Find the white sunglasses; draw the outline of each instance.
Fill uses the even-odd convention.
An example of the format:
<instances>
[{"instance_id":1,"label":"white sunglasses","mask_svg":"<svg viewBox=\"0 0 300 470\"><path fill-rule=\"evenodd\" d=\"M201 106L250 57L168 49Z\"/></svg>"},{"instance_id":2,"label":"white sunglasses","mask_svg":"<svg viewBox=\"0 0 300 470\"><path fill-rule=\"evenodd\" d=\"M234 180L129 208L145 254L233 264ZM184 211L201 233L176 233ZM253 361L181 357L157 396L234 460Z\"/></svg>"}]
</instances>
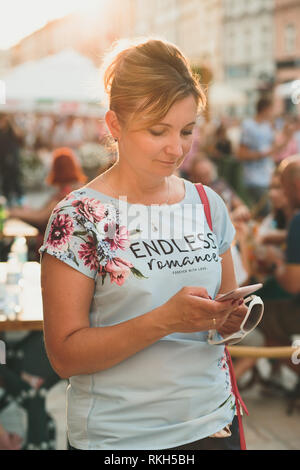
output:
<instances>
[{"instance_id":1,"label":"white sunglasses","mask_svg":"<svg viewBox=\"0 0 300 470\"><path fill-rule=\"evenodd\" d=\"M215 330L209 330L208 343L214 345L218 345L225 344L230 345L235 344L242 340L245 336L255 329L260 322L262 318L264 310L264 305L262 300L259 296L252 295L243 301L246 305L249 301L250 303L246 314L240 326L240 330L231 334L227 337L220 340L220 334Z\"/></svg>"}]
</instances>

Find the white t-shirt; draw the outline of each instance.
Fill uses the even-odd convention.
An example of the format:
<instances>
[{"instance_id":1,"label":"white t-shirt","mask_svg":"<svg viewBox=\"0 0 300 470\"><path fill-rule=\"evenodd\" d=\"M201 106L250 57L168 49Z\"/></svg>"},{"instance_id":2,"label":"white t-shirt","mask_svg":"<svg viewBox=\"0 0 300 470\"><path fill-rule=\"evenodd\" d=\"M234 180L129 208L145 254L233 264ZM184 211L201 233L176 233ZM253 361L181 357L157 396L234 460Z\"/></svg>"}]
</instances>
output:
<instances>
[{"instance_id":1,"label":"white t-shirt","mask_svg":"<svg viewBox=\"0 0 300 470\"><path fill-rule=\"evenodd\" d=\"M58 204L49 220L41 253L47 252L89 277L95 280L95 289L90 311L90 326L97 327L115 325L150 311L166 302L184 286L204 286L213 299L220 289L222 267L220 255L229 249L235 233L224 202L212 189L205 187L210 203L214 232L210 230L204 217L197 189L191 182L185 180L185 198L180 203L156 208L165 221L168 213L179 215L181 210L184 232L181 238L166 237L156 238L157 222L151 224L151 235L145 239L142 232L132 230L135 218L133 213L129 216L127 226L122 225L118 208L118 200L89 188L74 191ZM207 343L208 332L203 331L196 333L176 333L166 336L113 367L96 373L71 377L67 393L68 436L71 446L80 449L164 449L182 445L209 436L222 429L231 422L235 413L235 403L225 354L224 346L212 346ZM190 216L190 212L181 209L189 203L194 210L192 218L202 220L205 229L202 234L184 222ZM108 228L113 221L117 223L114 237L107 238ZM63 312L59 312L57 322L63 322ZM124 206L129 213L133 205L128 204ZM142 206L142 210L149 211L151 206ZM171 217L170 228L175 228Z\"/></svg>"}]
</instances>

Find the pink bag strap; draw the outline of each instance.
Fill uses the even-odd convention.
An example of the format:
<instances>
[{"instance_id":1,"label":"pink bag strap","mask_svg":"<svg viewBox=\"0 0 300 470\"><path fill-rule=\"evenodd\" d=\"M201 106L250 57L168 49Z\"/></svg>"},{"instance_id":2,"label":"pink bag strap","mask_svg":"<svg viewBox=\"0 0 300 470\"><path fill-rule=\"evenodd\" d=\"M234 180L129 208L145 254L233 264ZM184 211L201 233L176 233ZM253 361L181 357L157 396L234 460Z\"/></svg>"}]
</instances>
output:
<instances>
[{"instance_id":1,"label":"pink bag strap","mask_svg":"<svg viewBox=\"0 0 300 470\"><path fill-rule=\"evenodd\" d=\"M236 380L233 366L231 358L229 351L227 347L225 347L226 356L230 374L232 388L235 398L238 420L239 425L240 437L240 442L241 450L246 450L246 445L244 431L242 422L240 406L244 410L247 415L250 415L240 395L237 384ZM204 207L204 211L209 228L213 231L211 214L209 201L205 189L201 183L194 184L195 185L200 197L202 203Z\"/></svg>"},{"instance_id":2,"label":"pink bag strap","mask_svg":"<svg viewBox=\"0 0 300 470\"><path fill-rule=\"evenodd\" d=\"M202 184L200 183L195 184L195 185L200 197L202 203L204 207L204 211L209 228L213 231L211 214L209 202L206 192Z\"/></svg>"}]
</instances>

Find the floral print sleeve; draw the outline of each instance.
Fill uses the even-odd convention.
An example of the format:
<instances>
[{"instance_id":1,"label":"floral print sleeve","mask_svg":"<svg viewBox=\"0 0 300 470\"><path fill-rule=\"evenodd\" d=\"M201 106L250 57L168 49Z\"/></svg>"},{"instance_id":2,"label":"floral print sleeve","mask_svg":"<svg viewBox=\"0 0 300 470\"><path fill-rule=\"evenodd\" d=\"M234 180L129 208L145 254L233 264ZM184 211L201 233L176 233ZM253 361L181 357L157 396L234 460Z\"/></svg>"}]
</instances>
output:
<instances>
[{"instance_id":1,"label":"floral print sleeve","mask_svg":"<svg viewBox=\"0 0 300 470\"><path fill-rule=\"evenodd\" d=\"M131 263L122 256L122 251L126 250L130 244L129 234L125 226L119 225L119 213L115 206L111 204L103 203L97 199L88 197L84 189L71 193L58 203L52 213L47 226L43 244L39 250L41 255L46 252L91 278L95 280L99 275L103 284L106 277L113 283L122 285L130 274L140 278L144 277Z\"/></svg>"},{"instance_id":2,"label":"floral print sleeve","mask_svg":"<svg viewBox=\"0 0 300 470\"><path fill-rule=\"evenodd\" d=\"M97 239L99 239L99 233L96 228L97 224L104 218L105 208L99 201L92 199L80 197L73 192L59 202L53 211L49 219L44 238L43 244L39 250L41 257L46 252L91 278L95 279L99 270L99 259L97 251Z\"/></svg>"}]
</instances>

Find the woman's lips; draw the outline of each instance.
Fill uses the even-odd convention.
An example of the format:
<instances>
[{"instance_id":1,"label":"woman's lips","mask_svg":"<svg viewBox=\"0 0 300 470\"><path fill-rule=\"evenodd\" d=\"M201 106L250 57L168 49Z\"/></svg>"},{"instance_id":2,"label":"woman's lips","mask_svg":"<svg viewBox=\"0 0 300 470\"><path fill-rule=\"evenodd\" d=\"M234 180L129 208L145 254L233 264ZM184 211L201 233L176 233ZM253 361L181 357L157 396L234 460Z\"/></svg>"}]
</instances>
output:
<instances>
[{"instance_id":1,"label":"woman's lips","mask_svg":"<svg viewBox=\"0 0 300 470\"><path fill-rule=\"evenodd\" d=\"M177 162L169 162L157 160L161 163L169 166L175 165L174 164Z\"/></svg>"}]
</instances>

